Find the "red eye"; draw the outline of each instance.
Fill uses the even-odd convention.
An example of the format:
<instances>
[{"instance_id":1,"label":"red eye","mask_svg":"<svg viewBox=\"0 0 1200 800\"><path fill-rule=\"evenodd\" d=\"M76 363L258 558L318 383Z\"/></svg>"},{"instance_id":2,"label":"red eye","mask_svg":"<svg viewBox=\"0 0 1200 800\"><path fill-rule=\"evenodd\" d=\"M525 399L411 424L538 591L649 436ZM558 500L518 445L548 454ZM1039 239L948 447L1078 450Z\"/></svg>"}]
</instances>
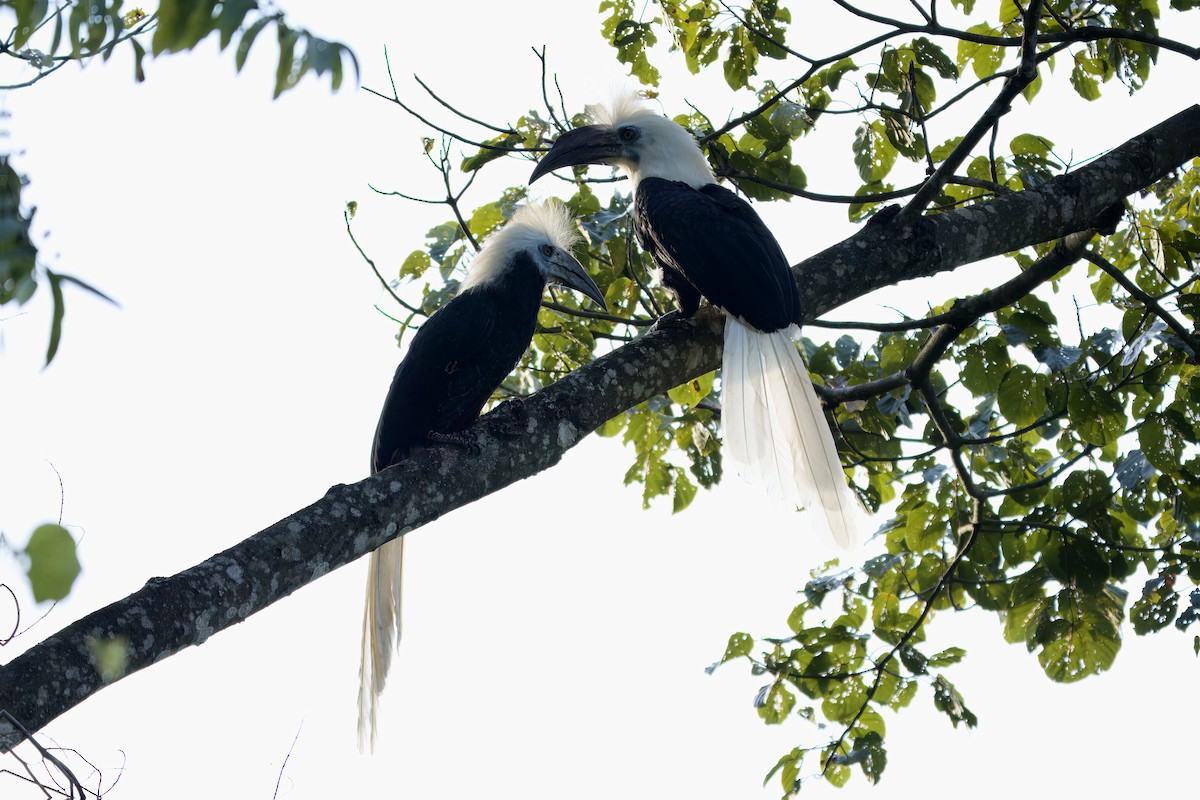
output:
<instances>
[{"instance_id":1,"label":"red eye","mask_svg":"<svg viewBox=\"0 0 1200 800\"><path fill-rule=\"evenodd\" d=\"M548 244L544 244L541 248L542 253L546 258L551 257L554 253L554 247Z\"/></svg>"}]
</instances>

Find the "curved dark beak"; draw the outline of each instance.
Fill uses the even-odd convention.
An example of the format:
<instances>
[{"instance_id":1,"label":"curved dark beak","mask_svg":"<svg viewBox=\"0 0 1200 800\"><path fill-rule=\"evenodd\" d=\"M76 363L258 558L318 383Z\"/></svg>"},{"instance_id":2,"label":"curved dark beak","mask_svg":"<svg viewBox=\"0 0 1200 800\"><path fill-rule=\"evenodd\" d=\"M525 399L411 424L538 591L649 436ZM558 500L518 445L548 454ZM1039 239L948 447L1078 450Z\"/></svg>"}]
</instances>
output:
<instances>
[{"instance_id":1,"label":"curved dark beak","mask_svg":"<svg viewBox=\"0 0 1200 800\"><path fill-rule=\"evenodd\" d=\"M558 250L551 260L551 267L547 277L548 282L559 284L579 292L596 302L601 309L606 309L603 295L578 260L563 250Z\"/></svg>"},{"instance_id":2,"label":"curved dark beak","mask_svg":"<svg viewBox=\"0 0 1200 800\"><path fill-rule=\"evenodd\" d=\"M616 158L629 156L614 130L604 125L593 125L574 129L563 134L558 138L550 150L536 166L529 180L530 185L540 177L558 168L586 164L605 164Z\"/></svg>"}]
</instances>

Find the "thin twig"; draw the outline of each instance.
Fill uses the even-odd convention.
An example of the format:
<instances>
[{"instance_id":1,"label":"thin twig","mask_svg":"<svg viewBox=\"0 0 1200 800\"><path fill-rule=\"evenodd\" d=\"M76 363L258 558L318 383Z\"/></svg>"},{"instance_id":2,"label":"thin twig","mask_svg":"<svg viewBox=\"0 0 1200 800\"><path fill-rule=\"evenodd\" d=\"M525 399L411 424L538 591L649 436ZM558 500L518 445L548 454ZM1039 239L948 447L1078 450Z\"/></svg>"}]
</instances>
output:
<instances>
[{"instance_id":1,"label":"thin twig","mask_svg":"<svg viewBox=\"0 0 1200 800\"><path fill-rule=\"evenodd\" d=\"M1153 297L1142 290L1119 269L1092 249L1084 252L1083 257L1109 275L1133 297L1143 303L1147 309L1164 322L1192 351L1190 362L1197 363L1200 358L1200 341L1195 334L1180 322Z\"/></svg>"},{"instance_id":2,"label":"thin twig","mask_svg":"<svg viewBox=\"0 0 1200 800\"><path fill-rule=\"evenodd\" d=\"M357 241L352 231L349 213L344 211L344 218L348 235L360 255L369 265L380 282L386 290L397 303L411 312L417 314L423 314L422 310L409 304L401 298L393 289L389 282L385 280L373 260L367 256Z\"/></svg>"},{"instance_id":3,"label":"thin twig","mask_svg":"<svg viewBox=\"0 0 1200 800\"><path fill-rule=\"evenodd\" d=\"M921 214L933 199L939 195L951 176L982 138L1010 110L1012 100L1037 76L1037 30L1042 0L1033 0L1025 12L1020 66L1006 82L998 95L942 164L901 211L896 222L903 225ZM834 0L841 5L844 0Z\"/></svg>"}]
</instances>

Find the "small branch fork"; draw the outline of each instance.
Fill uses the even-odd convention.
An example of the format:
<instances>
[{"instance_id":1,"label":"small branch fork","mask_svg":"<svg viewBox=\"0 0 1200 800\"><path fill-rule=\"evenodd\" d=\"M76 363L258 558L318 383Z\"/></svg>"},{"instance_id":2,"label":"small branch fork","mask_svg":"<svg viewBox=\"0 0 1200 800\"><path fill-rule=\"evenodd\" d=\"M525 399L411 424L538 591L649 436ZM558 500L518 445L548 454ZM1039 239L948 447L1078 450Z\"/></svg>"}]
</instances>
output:
<instances>
[{"instance_id":1,"label":"small branch fork","mask_svg":"<svg viewBox=\"0 0 1200 800\"><path fill-rule=\"evenodd\" d=\"M1157 299L1143 291L1117 267L1092 249L1082 254L1084 258L1105 272L1132 297L1138 300L1155 316L1161 320L1192 350L1191 359L1192 364L1200 363L1200 341L1192 330L1182 323L1163 307Z\"/></svg>"},{"instance_id":2,"label":"small branch fork","mask_svg":"<svg viewBox=\"0 0 1200 800\"><path fill-rule=\"evenodd\" d=\"M1037 77L1037 55L1038 27L1043 0L1033 0L1023 13L1024 29L1021 45L1020 65L1012 76L1007 80L994 100L950 154L938 167L916 194L900 212L898 222L907 222L920 215L940 193L951 177L974 148L988 132L996 130L1000 119L1011 110L1011 102Z\"/></svg>"},{"instance_id":3,"label":"small branch fork","mask_svg":"<svg viewBox=\"0 0 1200 800\"><path fill-rule=\"evenodd\" d=\"M823 759L821 774L825 774L832 763L836 763L844 748L846 739L862 717L878 690L890 664L919 631L931 613L938 598L953 582L955 573L963 559L971 549L984 525L984 503L975 498L972 502L970 523L960 532L962 536L957 551L924 602L918 617L882 658L878 659L870 670L861 671L857 674L874 673L874 678L859 709L834 742L824 748L829 754Z\"/></svg>"},{"instance_id":4,"label":"small branch fork","mask_svg":"<svg viewBox=\"0 0 1200 800\"><path fill-rule=\"evenodd\" d=\"M73 800L83 800L90 795L98 799L100 793L88 791L65 763L44 746L12 715L6 710L0 708L0 720L17 731L35 750L45 765L50 765L46 768L47 778L43 779L35 775L33 766L10 749L8 755L20 763L23 775L7 769L0 769L0 776L7 775L14 779L24 781L40 789L44 796L49 798L55 795ZM57 770L59 777L55 777L50 768ZM53 782L53 786L47 785L47 780Z\"/></svg>"},{"instance_id":5,"label":"small branch fork","mask_svg":"<svg viewBox=\"0 0 1200 800\"><path fill-rule=\"evenodd\" d=\"M918 35L941 37L1006 48L1022 48L1022 63L1026 62L1027 47L1032 33L1036 34L1042 4L1040 0L1029 5L1039 7L1035 13L1024 12L1025 30L1021 38L977 34L943 25L938 21L935 4L931 2L928 13L914 2L923 22L913 23L871 13L845 0L832 1L855 16L887 27L886 31L845 51L818 58L809 57L788 48L789 54L808 65L803 74L770 95L755 108L730 120L702 139L702 144L714 140L763 113L797 90L822 68L885 43L899 36ZM1072 44L1084 44L1107 39L1134 41L1177 53L1193 60L1200 60L1200 47L1134 30L1096 26L1071 27L1060 22L1064 30L1036 35L1037 41L1053 46L1037 56L1037 61ZM1005 75L997 74L970 87L963 95L985 82ZM747 29L759 37L770 40L764 33L746 25ZM960 99L961 95L943 104L943 108ZM936 109L926 117L934 116Z\"/></svg>"},{"instance_id":6,"label":"small branch fork","mask_svg":"<svg viewBox=\"0 0 1200 800\"><path fill-rule=\"evenodd\" d=\"M91 52L82 52L77 55L53 56L48 60L54 63L44 69L39 68L38 74L29 80L19 83L0 86L0 91L5 91L29 87L54 73L71 62L82 62L90 58L111 52L117 46L124 42L151 31L157 27L157 14L151 14L134 26L124 31L111 41L104 43ZM15 29L6 40L0 43L0 55L6 55L30 64L47 63L32 52L32 48L27 48L21 52L15 52L11 46ZM34 33L65 13L69 7L79 0L69 0L53 10L35 29Z\"/></svg>"},{"instance_id":7,"label":"small branch fork","mask_svg":"<svg viewBox=\"0 0 1200 800\"><path fill-rule=\"evenodd\" d=\"M904 385L912 385L922 395L933 421L950 453L954 467L971 500L971 520L956 554L924 601L919 617L891 649L869 669L834 677L844 678L873 672L875 676L857 713L833 743L824 748L828 752L821 767L823 775L842 753L846 740L878 691L889 664L921 627L944 590L951 584L956 570L973 545L984 523L985 501L992 496L1032 488L1030 484L997 490L978 487L963 457L964 449L982 442L962 437L950 422L930 377L936 363L963 332L985 315L1005 307L1055 276L1079 259L1096 230L1090 230L1065 237L1045 256L1019 275L999 287L966 300L956 302L950 311L937 317L941 321L907 369L879 380L839 390L823 390L824 398L834 402L868 398Z\"/></svg>"}]
</instances>

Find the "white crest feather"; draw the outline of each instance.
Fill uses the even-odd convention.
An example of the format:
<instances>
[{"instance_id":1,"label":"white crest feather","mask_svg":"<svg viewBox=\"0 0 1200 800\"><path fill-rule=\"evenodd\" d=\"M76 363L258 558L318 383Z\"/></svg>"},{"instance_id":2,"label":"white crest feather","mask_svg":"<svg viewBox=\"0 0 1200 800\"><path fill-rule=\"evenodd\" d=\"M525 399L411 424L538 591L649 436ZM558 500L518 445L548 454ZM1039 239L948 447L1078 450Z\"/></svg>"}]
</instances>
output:
<instances>
[{"instance_id":1,"label":"white crest feather","mask_svg":"<svg viewBox=\"0 0 1200 800\"><path fill-rule=\"evenodd\" d=\"M586 106L586 112L594 122L613 128L631 125L641 129L642 137L634 146L638 154L637 162L621 160L618 165L627 172L635 185L642 178L654 177L686 183L695 188L714 183L715 178L708 162L694 137L682 126L647 105L638 93L626 91L618 95L607 107L599 104Z\"/></svg>"},{"instance_id":2,"label":"white crest feather","mask_svg":"<svg viewBox=\"0 0 1200 800\"><path fill-rule=\"evenodd\" d=\"M495 277L513 253L538 247L544 243L549 243L558 248L569 252L581 238L576 220L565 205L556 201L549 200L528 204L519 208L502 228L490 235L475 258L467 275L460 287L460 291L479 285Z\"/></svg>"}]
</instances>

